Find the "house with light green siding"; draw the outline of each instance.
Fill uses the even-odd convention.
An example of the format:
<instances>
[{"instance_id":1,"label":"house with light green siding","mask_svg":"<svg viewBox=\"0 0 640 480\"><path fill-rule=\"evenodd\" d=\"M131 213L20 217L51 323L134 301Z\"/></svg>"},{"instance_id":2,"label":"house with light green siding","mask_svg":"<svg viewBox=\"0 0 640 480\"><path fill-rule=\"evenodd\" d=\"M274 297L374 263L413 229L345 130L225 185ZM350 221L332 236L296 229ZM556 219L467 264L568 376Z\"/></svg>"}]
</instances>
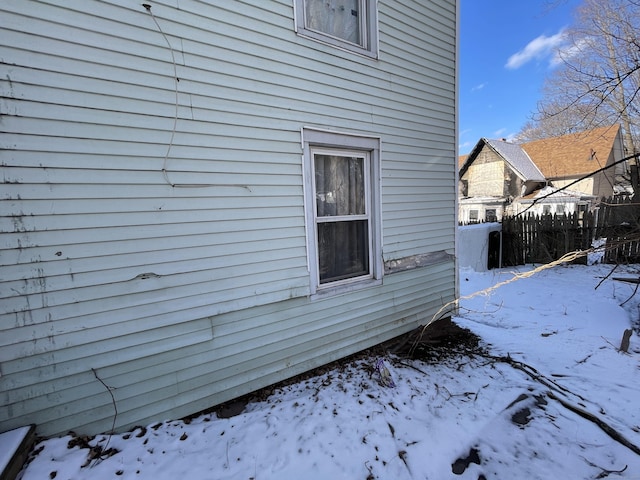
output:
<instances>
[{"instance_id":1,"label":"house with light green siding","mask_svg":"<svg viewBox=\"0 0 640 480\"><path fill-rule=\"evenodd\" d=\"M73 430L88 435L115 430L190 415L369 347L423 325L456 294L455 248L457 180L456 150L457 0L148 0L3 0L0 4L0 163L3 181L0 209L0 432L33 423L45 437Z\"/></svg>"}]
</instances>

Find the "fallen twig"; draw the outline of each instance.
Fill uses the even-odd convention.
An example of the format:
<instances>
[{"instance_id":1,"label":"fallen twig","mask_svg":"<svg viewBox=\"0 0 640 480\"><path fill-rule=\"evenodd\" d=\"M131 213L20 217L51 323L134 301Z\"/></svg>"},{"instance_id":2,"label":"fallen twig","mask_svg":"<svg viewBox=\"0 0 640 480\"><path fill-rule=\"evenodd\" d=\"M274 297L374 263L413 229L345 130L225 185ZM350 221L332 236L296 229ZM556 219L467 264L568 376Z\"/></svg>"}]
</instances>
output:
<instances>
[{"instance_id":1,"label":"fallen twig","mask_svg":"<svg viewBox=\"0 0 640 480\"><path fill-rule=\"evenodd\" d=\"M605 469L597 465L583 457L582 458L591 466L599 469L602 471L594 478L599 479L605 478L611 474L620 474L626 471L629 465L625 465L622 469L618 470L611 470Z\"/></svg>"},{"instance_id":2,"label":"fallen twig","mask_svg":"<svg viewBox=\"0 0 640 480\"><path fill-rule=\"evenodd\" d=\"M604 277L602 279L594 288L594 290L597 290L604 281L608 279L615 271L618 268L619 264L616 264L608 274Z\"/></svg>"},{"instance_id":3,"label":"fallen twig","mask_svg":"<svg viewBox=\"0 0 640 480\"><path fill-rule=\"evenodd\" d=\"M504 362L522 371L538 382L548 387L550 390L546 393L548 397L558 401L561 405L584 418L592 422L596 425L614 440L628 448L638 455L640 455L640 448L626 439L623 435L597 416L561 398L552 391L554 390L562 394L569 393L586 402L585 398L563 387L552 380L548 379L541 374L534 368L522 362L514 360L509 356L505 357L492 357L499 361Z\"/></svg>"},{"instance_id":4,"label":"fallen twig","mask_svg":"<svg viewBox=\"0 0 640 480\"><path fill-rule=\"evenodd\" d=\"M563 394L570 394L578 398L583 401L588 401L584 397L571 391L554 381L544 376L533 367L525 363L512 359L508 354L506 357L502 356L503 357L487 356L490 358L507 363L513 367L525 372L529 377L553 390L555 390Z\"/></svg>"},{"instance_id":5,"label":"fallen twig","mask_svg":"<svg viewBox=\"0 0 640 480\"><path fill-rule=\"evenodd\" d=\"M597 425L602 430L613 439L631 450L638 455L640 455L640 448L628 440L620 433L608 424L593 414L562 399L557 396L552 392L547 392L548 397L557 401L566 408Z\"/></svg>"},{"instance_id":6,"label":"fallen twig","mask_svg":"<svg viewBox=\"0 0 640 480\"><path fill-rule=\"evenodd\" d=\"M425 375L428 375L428 373L414 366L409 363L401 361L397 361L398 364L406 367L411 368Z\"/></svg>"},{"instance_id":7,"label":"fallen twig","mask_svg":"<svg viewBox=\"0 0 640 480\"><path fill-rule=\"evenodd\" d=\"M620 304L620 306L622 306L626 304L629 300L634 297L637 292L639 287L640 287L640 283L637 283L633 292L629 297L629 298Z\"/></svg>"},{"instance_id":8,"label":"fallen twig","mask_svg":"<svg viewBox=\"0 0 640 480\"><path fill-rule=\"evenodd\" d=\"M612 279L615 281L619 281L627 283L638 284L640 284L640 277L633 278L615 277Z\"/></svg>"}]
</instances>

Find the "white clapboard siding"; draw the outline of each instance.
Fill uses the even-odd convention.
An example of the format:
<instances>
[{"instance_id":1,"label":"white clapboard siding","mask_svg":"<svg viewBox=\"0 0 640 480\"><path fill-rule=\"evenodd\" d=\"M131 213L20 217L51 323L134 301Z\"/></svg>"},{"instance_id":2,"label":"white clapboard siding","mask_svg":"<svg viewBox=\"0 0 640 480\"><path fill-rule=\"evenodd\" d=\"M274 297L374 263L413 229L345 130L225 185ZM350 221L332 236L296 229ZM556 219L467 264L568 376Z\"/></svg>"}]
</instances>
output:
<instances>
[{"instance_id":1,"label":"white clapboard siding","mask_svg":"<svg viewBox=\"0 0 640 480\"><path fill-rule=\"evenodd\" d=\"M159 0L150 2L151 12L131 0L3 0L0 4L0 167L3 179L0 220L0 431L35 422L41 435L109 431L116 415L107 384L117 401L116 429L187 415L350 354L417 327L455 296L454 231L457 174L455 116L457 0L378 0L379 58L361 56L295 34L293 0ZM301 134L303 126L374 136L381 139L381 202L383 261L434 258L422 267L387 271L381 284L333 296L310 297Z\"/></svg>"}]
</instances>

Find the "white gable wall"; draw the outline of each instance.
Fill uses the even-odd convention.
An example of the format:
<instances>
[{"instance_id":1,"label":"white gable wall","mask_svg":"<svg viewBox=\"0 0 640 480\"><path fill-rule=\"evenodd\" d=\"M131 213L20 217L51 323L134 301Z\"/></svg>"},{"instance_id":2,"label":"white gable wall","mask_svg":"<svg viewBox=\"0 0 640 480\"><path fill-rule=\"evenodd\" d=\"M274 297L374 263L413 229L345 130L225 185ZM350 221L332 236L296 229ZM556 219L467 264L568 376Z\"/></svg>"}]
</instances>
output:
<instances>
[{"instance_id":1,"label":"white gable wall","mask_svg":"<svg viewBox=\"0 0 640 480\"><path fill-rule=\"evenodd\" d=\"M73 429L93 433L110 429L114 411L110 396L98 378L113 387L118 405L117 428L188 414L353 352L413 328L454 295L454 264L438 253L452 254L455 225L455 2L379 1L380 60L363 57L297 36L293 30L293 1L208 2L192 0L150 1L152 14L136 2L4 0L0 6L1 165L3 180L0 298L0 431L34 421L44 436ZM381 136L384 261L435 254L433 265L385 276L382 286L319 301L310 300L305 232L300 132L303 125Z\"/></svg>"}]
</instances>

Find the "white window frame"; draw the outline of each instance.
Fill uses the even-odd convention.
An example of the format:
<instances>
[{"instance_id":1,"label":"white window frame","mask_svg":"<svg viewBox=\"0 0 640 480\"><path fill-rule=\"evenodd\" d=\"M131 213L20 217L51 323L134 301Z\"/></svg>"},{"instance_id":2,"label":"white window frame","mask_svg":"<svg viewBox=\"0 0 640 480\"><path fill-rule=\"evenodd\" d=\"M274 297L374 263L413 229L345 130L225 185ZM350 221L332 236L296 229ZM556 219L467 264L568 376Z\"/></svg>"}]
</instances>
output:
<instances>
[{"instance_id":1,"label":"white window frame","mask_svg":"<svg viewBox=\"0 0 640 480\"><path fill-rule=\"evenodd\" d=\"M294 0L295 31L299 35L352 52L374 58L378 58L378 31L377 0L358 0L360 5L360 28L362 39L362 44L356 44L341 38L333 36L327 33L307 27L307 22L305 14L305 0Z\"/></svg>"},{"instance_id":2,"label":"white window frame","mask_svg":"<svg viewBox=\"0 0 640 480\"><path fill-rule=\"evenodd\" d=\"M305 197L305 212L307 239L308 265L310 276L310 291L312 296L341 293L382 283L383 273L381 211L381 166L380 157L381 141L379 137L337 132L304 127L302 130L303 170ZM338 155L353 153L368 157L365 179L365 190L367 197L367 215L369 235L369 272L365 275L321 284L319 270L318 235L317 227L318 223L315 185L314 152Z\"/></svg>"}]
</instances>

